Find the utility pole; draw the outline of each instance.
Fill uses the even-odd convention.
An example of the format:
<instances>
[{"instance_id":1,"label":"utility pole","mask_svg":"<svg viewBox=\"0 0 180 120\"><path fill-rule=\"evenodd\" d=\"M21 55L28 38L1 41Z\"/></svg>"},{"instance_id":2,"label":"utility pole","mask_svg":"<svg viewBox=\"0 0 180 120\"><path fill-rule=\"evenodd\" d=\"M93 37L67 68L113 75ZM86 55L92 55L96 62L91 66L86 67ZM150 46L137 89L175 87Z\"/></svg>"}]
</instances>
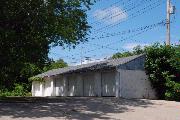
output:
<instances>
[{"instance_id":1,"label":"utility pole","mask_svg":"<svg viewBox=\"0 0 180 120\"><path fill-rule=\"evenodd\" d=\"M167 32L166 35L167 33L166 44L168 47L170 44L170 0L167 0L167 23L166 21L167 28Z\"/></svg>"},{"instance_id":2,"label":"utility pole","mask_svg":"<svg viewBox=\"0 0 180 120\"><path fill-rule=\"evenodd\" d=\"M175 14L175 6L172 6L171 1L172 0L167 0L167 19L166 23L167 27L166 40L166 45L169 46L170 46L171 42L170 31L170 18L171 14Z\"/></svg>"}]
</instances>

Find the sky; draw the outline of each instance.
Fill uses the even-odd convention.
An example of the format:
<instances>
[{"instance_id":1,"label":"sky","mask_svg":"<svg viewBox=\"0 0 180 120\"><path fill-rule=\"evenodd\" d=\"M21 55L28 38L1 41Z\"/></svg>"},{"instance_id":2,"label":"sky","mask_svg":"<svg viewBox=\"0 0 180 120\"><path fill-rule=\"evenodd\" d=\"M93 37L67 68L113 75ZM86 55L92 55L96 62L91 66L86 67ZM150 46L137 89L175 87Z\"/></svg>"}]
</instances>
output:
<instances>
[{"instance_id":1,"label":"sky","mask_svg":"<svg viewBox=\"0 0 180 120\"><path fill-rule=\"evenodd\" d=\"M166 26L163 24L166 18L166 0L98 0L98 2L91 6L91 10L87 11L87 19L89 24L92 28L90 30L91 32L88 37L88 41L84 43L81 43L74 48L69 47L65 48L61 47L54 47L50 49L49 57L55 60L62 59L70 65L86 64L87 63L97 61L101 61L106 59L110 57L114 54L118 52L131 51L134 47L138 45L145 46L151 45L157 42L164 44L166 39ZM180 36L180 0L171 0L171 2L176 8L175 14L171 14L171 44L179 44Z\"/></svg>"}]
</instances>

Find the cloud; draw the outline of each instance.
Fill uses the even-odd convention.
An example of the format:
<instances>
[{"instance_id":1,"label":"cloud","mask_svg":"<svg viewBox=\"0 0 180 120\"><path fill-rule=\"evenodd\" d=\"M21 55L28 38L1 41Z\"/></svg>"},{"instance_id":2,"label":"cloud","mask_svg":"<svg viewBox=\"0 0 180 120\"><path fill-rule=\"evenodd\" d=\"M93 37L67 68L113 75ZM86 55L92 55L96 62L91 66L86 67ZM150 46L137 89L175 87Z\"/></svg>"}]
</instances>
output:
<instances>
[{"instance_id":1,"label":"cloud","mask_svg":"<svg viewBox=\"0 0 180 120\"><path fill-rule=\"evenodd\" d=\"M102 10L100 9L95 11L93 16L98 20L107 24L114 24L119 22L127 18L128 16L126 12L121 9L122 8L115 6L113 6L108 8L104 10Z\"/></svg>"},{"instance_id":2,"label":"cloud","mask_svg":"<svg viewBox=\"0 0 180 120\"><path fill-rule=\"evenodd\" d=\"M128 43L124 45L123 44L123 49L125 49L131 51L133 50L133 48L139 45L142 47L149 46L149 44L141 43Z\"/></svg>"}]
</instances>

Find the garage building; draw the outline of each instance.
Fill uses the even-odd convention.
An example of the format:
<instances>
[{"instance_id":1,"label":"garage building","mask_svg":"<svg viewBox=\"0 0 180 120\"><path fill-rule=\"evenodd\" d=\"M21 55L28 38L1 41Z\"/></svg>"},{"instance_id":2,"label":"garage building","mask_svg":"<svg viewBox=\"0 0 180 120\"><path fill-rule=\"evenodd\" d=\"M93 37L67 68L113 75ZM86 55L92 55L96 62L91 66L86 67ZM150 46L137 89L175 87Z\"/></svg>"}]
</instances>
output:
<instances>
[{"instance_id":1,"label":"garage building","mask_svg":"<svg viewBox=\"0 0 180 120\"><path fill-rule=\"evenodd\" d=\"M123 58L109 60L81 65L51 70L34 77L42 77L44 80L44 82L33 81L32 86L32 96L39 96L43 97L50 96L72 96L87 97L91 96L98 97L113 97L134 98L138 98L155 99L156 97L155 92L152 88L144 69L145 55L137 55Z\"/></svg>"}]
</instances>

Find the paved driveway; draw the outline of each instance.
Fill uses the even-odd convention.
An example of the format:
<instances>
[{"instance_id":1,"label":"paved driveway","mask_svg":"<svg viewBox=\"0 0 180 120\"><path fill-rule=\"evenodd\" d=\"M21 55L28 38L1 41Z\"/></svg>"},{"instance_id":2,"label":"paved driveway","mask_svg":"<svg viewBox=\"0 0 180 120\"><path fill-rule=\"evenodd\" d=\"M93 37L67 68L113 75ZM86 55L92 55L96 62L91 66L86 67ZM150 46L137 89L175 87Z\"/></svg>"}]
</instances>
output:
<instances>
[{"instance_id":1,"label":"paved driveway","mask_svg":"<svg viewBox=\"0 0 180 120\"><path fill-rule=\"evenodd\" d=\"M147 100L132 100L112 98L55 98L57 99L42 100L26 103L25 102L17 103L10 102L10 103L5 102L1 102L0 105L0 120L10 120L14 119L19 120L59 120L70 119L93 120L97 119L122 120L180 120L180 103L178 102L163 101Z\"/></svg>"}]
</instances>

